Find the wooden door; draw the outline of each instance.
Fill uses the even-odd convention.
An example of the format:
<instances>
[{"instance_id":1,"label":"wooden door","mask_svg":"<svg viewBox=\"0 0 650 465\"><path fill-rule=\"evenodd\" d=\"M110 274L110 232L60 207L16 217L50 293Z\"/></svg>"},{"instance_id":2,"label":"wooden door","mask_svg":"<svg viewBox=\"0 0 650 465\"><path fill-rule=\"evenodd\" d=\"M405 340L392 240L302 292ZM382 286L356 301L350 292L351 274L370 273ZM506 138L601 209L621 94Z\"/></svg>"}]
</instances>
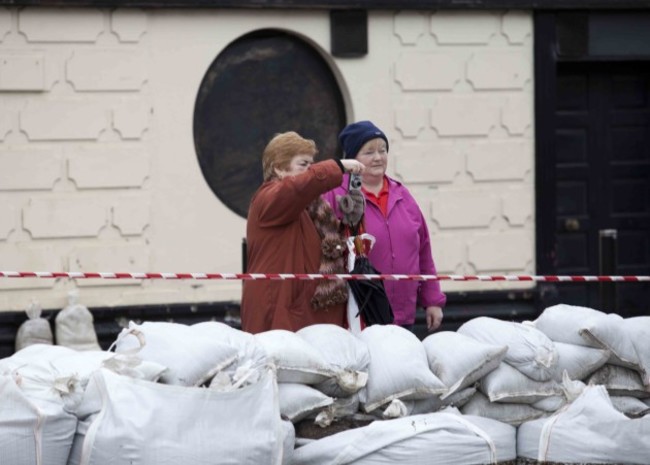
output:
<instances>
[{"instance_id":1,"label":"wooden door","mask_svg":"<svg viewBox=\"0 0 650 465\"><path fill-rule=\"evenodd\" d=\"M554 235L554 240L546 242L554 249L541 252L551 257L549 272L562 275L599 275L599 230L611 229L617 231L617 275L650 275L650 65L643 63L559 63L556 82L555 131L555 159L544 164L544 168L554 172L547 178L554 180L554 217L555 224L542 228ZM650 314L650 284L616 284L617 311L626 316ZM612 311L601 307L598 285L570 283L557 285L558 301Z\"/></svg>"}]
</instances>

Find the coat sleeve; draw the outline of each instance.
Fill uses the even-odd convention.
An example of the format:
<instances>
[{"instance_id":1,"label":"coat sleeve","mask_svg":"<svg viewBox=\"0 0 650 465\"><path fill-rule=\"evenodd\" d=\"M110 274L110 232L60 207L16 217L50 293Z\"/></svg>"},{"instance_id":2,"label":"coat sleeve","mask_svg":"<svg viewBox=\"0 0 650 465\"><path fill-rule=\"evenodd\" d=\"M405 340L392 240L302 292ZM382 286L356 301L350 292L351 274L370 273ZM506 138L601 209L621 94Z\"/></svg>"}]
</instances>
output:
<instances>
[{"instance_id":1,"label":"coat sleeve","mask_svg":"<svg viewBox=\"0 0 650 465\"><path fill-rule=\"evenodd\" d=\"M338 204L337 200L337 196L345 195L346 191L342 186L346 185L349 175L345 174L347 175L343 175L343 181L340 185L335 188L324 193L322 197L332 208L334 212L337 219L341 220L343 216Z\"/></svg>"},{"instance_id":2,"label":"coat sleeve","mask_svg":"<svg viewBox=\"0 0 650 465\"><path fill-rule=\"evenodd\" d=\"M431 250L430 236L425 219L420 210L420 224L418 232L420 239L419 259L420 267L420 273L428 275L436 275L437 273ZM444 307L446 303L446 296L441 290L439 281L422 281L418 291L418 301L420 305L424 307L435 306Z\"/></svg>"},{"instance_id":3,"label":"coat sleeve","mask_svg":"<svg viewBox=\"0 0 650 465\"><path fill-rule=\"evenodd\" d=\"M325 192L332 189L340 184L342 179L342 173L337 163L333 159L312 164L307 171L298 175L285 178L279 181L270 183L264 191L257 197L258 207L258 220L261 227L271 227L285 225L297 220L299 216L309 204Z\"/></svg>"}]
</instances>

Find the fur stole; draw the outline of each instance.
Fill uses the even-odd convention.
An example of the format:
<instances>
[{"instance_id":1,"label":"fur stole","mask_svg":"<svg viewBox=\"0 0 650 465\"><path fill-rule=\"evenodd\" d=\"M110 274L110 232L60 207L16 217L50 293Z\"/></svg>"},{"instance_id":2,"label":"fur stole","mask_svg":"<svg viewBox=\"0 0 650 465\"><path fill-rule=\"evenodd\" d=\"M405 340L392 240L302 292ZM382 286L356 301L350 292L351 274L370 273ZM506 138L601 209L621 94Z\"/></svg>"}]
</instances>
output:
<instances>
[{"instance_id":1,"label":"fur stole","mask_svg":"<svg viewBox=\"0 0 650 465\"><path fill-rule=\"evenodd\" d=\"M321 259L319 273L324 274L340 274L346 272L345 267L344 253L346 248L346 243L339 231L339 221L330 205L320 197L319 197L308 206L308 212L321 238ZM311 303L313 308L319 310L347 302L348 294L347 282L338 279L326 280L321 279L312 298Z\"/></svg>"}]
</instances>

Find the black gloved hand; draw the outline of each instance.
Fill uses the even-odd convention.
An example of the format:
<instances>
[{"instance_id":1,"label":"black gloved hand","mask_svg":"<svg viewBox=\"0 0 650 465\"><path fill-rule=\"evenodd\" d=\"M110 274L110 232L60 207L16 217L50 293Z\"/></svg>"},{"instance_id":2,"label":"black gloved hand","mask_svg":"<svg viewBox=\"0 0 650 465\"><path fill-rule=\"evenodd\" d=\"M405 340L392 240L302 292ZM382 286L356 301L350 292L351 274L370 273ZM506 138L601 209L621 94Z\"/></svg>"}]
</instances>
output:
<instances>
[{"instance_id":1,"label":"black gloved hand","mask_svg":"<svg viewBox=\"0 0 650 465\"><path fill-rule=\"evenodd\" d=\"M339 208L343 214L342 220L343 224L350 226L355 226L359 224L363 216L365 209L365 196L360 190L351 190L345 195L336 197Z\"/></svg>"}]
</instances>

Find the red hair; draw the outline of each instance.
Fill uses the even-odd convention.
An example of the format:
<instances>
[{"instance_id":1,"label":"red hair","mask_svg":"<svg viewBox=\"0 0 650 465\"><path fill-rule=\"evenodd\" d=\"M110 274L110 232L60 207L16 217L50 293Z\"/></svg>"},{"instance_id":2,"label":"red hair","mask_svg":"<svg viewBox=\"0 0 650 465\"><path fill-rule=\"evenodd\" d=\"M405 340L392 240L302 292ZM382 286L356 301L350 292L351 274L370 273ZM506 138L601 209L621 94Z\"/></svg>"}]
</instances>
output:
<instances>
[{"instance_id":1,"label":"red hair","mask_svg":"<svg viewBox=\"0 0 650 465\"><path fill-rule=\"evenodd\" d=\"M262 160L264 182L276 177L275 169L285 170L288 169L292 159L297 155L310 155L315 157L318 153L315 142L309 139L305 139L295 132L291 131L283 133L277 134L269 141L264 150Z\"/></svg>"}]
</instances>

